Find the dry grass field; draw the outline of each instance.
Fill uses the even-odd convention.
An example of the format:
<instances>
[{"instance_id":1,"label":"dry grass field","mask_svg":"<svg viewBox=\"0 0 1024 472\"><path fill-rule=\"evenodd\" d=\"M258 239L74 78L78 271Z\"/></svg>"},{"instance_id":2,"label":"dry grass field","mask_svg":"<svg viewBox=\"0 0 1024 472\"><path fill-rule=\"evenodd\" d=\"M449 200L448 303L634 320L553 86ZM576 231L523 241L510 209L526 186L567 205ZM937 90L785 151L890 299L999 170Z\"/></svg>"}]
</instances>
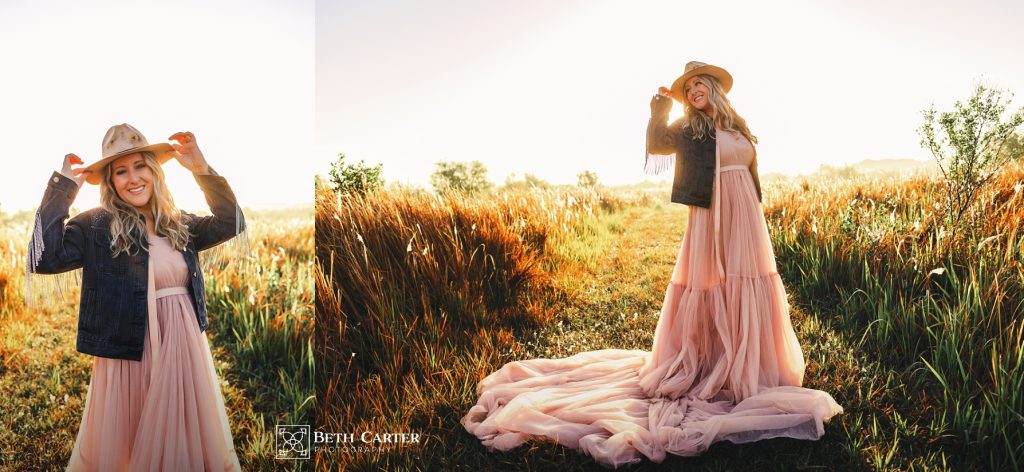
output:
<instances>
[{"instance_id":1,"label":"dry grass field","mask_svg":"<svg viewBox=\"0 0 1024 472\"><path fill-rule=\"evenodd\" d=\"M667 203L667 194L568 189L438 198L417 190L397 189L344 198L322 188L316 196L316 306L317 425L325 431L419 432L422 444L318 454L320 469L602 470L588 458L559 446L534 442L508 453L488 452L458 421L476 400L475 383L508 361L538 357L560 357L602 348L649 349L661 302L685 225L685 206ZM873 470L998 470L1024 467L1024 306L1021 226L1024 171L1013 166L981 197L974 234L949 232L936 217L941 182L933 177L781 180L766 187L764 205L781 273L790 296L794 324L808 363L805 386L830 392L845 409L816 442L775 439L741 446L717 442L704 456L644 464L644 468L664 470L693 466L710 470Z\"/></svg>"}]
</instances>

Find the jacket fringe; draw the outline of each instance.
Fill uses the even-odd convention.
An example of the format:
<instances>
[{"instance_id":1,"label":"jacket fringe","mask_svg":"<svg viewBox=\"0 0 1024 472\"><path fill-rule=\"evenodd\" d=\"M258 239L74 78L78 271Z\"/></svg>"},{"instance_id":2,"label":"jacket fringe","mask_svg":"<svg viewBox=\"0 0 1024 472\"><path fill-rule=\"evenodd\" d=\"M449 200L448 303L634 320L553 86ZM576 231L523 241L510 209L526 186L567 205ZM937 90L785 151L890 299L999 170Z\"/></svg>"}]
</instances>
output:
<instances>
[{"instance_id":1,"label":"jacket fringe","mask_svg":"<svg viewBox=\"0 0 1024 472\"><path fill-rule=\"evenodd\" d=\"M644 173L650 175L656 175L661 173L670 168L673 168L675 163L675 155L666 155L652 154L648 153L646 156L644 168Z\"/></svg>"},{"instance_id":2,"label":"jacket fringe","mask_svg":"<svg viewBox=\"0 0 1024 472\"><path fill-rule=\"evenodd\" d=\"M656 175L661 173L670 168L673 168L675 163L675 154L664 155L660 154L653 154L649 152L649 137L645 137L645 155L644 173L650 175Z\"/></svg>"},{"instance_id":3,"label":"jacket fringe","mask_svg":"<svg viewBox=\"0 0 1024 472\"><path fill-rule=\"evenodd\" d=\"M32 293L31 282L31 277L37 268L42 256L44 249L40 216L40 209L36 210L32 233L29 242L26 256L26 270L24 299L29 308L31 308Z\"/></svg>"},{"instance_id":4,"label":"jacket fringe","mask_svg":"<svg viewBox=\"0 0 1024 472\"><path fill-rule=\"evenodd\" d=\"M235 264L243 273L247 274L250 264L249 223L246 223L244 229L242 223L244 217L240 205L235 205L235 235L230 239L216 246L204 250L200 261L206 273L216 267L222 267L230 263Z\"/></svg>"},{"instance_id":5,"label":"jacket fringe","mask_svg":"<svg viewBox=\"0 0 1024 472\"><path fill-rule=\"evenodd\" d=\"M81 287L81 269L57 274L37 274L36 271L45 248L42 232L40 213L41 208L36 210L32 233L28 245L26 257L25 287L23 297L27 309L31 310L33 303L40 293L52 293L53 299L58 300L62 303L67 299L66 293ZM33 287L33 276L45 275L41 278L37 277Z\"/></svg>"}]
</instances>

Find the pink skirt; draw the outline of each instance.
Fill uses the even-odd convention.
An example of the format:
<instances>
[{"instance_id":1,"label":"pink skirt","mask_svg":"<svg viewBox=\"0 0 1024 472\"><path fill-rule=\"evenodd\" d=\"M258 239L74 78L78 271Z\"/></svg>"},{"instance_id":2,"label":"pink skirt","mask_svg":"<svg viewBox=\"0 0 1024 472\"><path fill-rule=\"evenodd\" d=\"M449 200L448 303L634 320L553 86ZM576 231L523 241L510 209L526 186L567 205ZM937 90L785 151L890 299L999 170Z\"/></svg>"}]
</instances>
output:
<instances>
[{"instance_id":1,"label":"pink skirt","mask_svg":"<svg viewBox=\"0 0 1024 472\"><path fill-rule=\"evenodd\" d=\"M651 351L610 349L586 352L562 359L533 359L508 363L478 383L479 400L462 419L464 427L490 449L510 450L533 438L553 441L589 455L603 465L614 467L647 459L661 463L668 453L687 457L700 454L716 441L742 443L776 437L819 439L824 433L823 423L843 410L827 392L803 388L804 359L790 320L786 295L776 267L767 227L750 172L745 166L728 166L720 171L720 194L709 209L691 206L685 235L665 296Z\"/></svg>"},{"instance_id":2,"label":"pink skirt","mask_svg":"<svg viewBox=\"0 0 1024 472\"><path fill-rule=\"evenodd\" d=\"M67 471L204 471L238 471L240 467L233 444L225 407L207 338L199 329L187 290L182 286L155 291L155 314L151 311L141 362L95 357L82 420Z\"/></svg>"}]
</instances>

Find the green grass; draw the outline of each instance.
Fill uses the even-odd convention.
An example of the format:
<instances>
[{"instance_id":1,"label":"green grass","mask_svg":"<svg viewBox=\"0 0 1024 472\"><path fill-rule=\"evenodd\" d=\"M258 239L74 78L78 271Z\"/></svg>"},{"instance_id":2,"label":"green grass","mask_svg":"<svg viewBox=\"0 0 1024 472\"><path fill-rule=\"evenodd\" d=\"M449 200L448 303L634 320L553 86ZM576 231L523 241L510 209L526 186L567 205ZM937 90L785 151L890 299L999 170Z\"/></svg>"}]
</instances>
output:
<instances>
[{"instance_id":1,"label":"green grass","mask_svg":"<svg viewBox=\"0 0 1024 472\"><path fill-rule=\"evenodd\" d=\"M947 464L954 469L1009 470L1024 466L1024 314L1024 271L1019 234L1022 215L1020 197L1022 170L1012 165L983 193L973 216L979 222L974 228L961 229L955 238L941 220L941 201L935 197L939 182L925 178L902 181L853 182L842 184L823 182L781 190L766 206L781 274L807 309L834 320L839 330L857 338L858 348L866 358L878 359L904 386L905 400L890 413L892 420L910 433L894 446L896 458L916 454L935 456L930 465ZM927 446L912 444L914 437Z\"/></svg>"}]
</instances>

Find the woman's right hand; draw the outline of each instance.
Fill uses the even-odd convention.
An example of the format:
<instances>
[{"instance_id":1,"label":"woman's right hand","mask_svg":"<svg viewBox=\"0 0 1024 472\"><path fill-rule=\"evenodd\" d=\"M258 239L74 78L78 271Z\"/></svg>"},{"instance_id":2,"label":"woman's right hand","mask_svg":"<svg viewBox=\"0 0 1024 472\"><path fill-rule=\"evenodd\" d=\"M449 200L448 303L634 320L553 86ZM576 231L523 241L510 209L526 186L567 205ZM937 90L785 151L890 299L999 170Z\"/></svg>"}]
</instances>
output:
<instances>
[{"instance_id":1,"label":"woman's right hand","mask_svg":"<svg viewBox=\"0 0 1024 472\"><path fill-rule=\"evenodd\" d=\"M70 153L65 155L60 174L72 180L80 187L91 172L90 172L80 168L72 169L71 165L76 164L83 165L84 163L80 157L72 153Z\"/></svg>"},{"instance_id":2,"label":"woman's right hand","mask_svg":"<svg viewBox=\"0 0 1024 472\"><path fill-rule=\"evenodd\" d=\"M672 99L670 95L663 93L659 89L659 93L655 94L652 98L650 106L653 113L666 108L671 109L672 105Z\"/></svg>"}]
</instances>

